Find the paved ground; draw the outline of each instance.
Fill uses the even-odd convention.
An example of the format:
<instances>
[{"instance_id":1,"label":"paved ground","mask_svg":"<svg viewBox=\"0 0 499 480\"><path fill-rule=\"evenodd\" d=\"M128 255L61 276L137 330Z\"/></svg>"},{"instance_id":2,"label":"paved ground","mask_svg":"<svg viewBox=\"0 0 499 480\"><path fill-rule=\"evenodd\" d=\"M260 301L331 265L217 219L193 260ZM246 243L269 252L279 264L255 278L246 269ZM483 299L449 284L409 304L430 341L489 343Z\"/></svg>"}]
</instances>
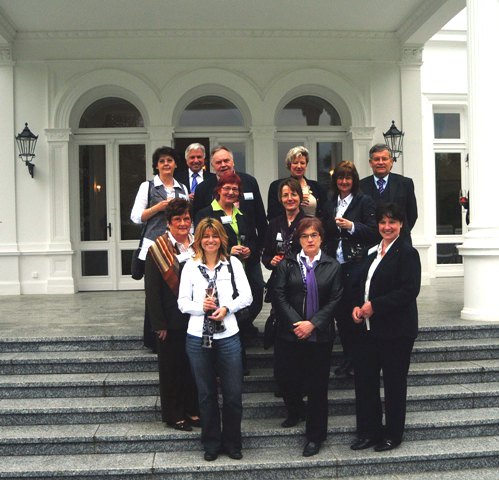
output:
<instances>
[{"instance_id":1,"label":"paved ground","mask_svg":"<svg viewBox=\"0 0 499 480\"><path fill-rule=\"evenodd\" d=\"M0 336L5 337L40 337L92 335L141 335L144 304L144 291L122 291L118 292L82 292L71 295L36 295L0 296ZM420 316L420 326L435 325L458 324L463 325L476 323L460 320L460 311L463 306L463 277L457 278L440 278L433 281L431 286L423 286L418 301ZM265 305L264 310L257 320L256 325L261 328L264 323L269 306Z\"/></svg>"}]
</instances>

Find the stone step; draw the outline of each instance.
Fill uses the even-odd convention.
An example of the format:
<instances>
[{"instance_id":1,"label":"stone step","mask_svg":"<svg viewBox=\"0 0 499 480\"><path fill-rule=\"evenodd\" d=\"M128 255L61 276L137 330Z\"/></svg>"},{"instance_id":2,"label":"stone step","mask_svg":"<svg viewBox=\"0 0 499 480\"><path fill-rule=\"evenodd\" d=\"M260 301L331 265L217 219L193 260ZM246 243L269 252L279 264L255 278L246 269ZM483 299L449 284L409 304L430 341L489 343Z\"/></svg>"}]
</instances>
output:
<instances>
[{"instance_id":1,"label":"stone step","mask_svg":"<svg viewBox=\"0 0 499 480\"><path fill-rule=\"evenodd\" d=\"M142 350L142 335L99 335L87 336L61 336L39 337L5 337L0 340L0 352L4 353L11 352L23 352L72 351L80 351L91 350L95 351L112 350ZM416 344L421 341L452 340L474 339L499 337L499 324L487 324L461 325L427 326L420 326L418 338ZM251 346L263 347L263 336L261 332L257 337L251 337L247 340ZM420 318L420 324L424 323L425 318ZM263 322L258 322L262 331Z\"/></svg>"},{"instance_id":2,"label":"stone step","mask_svg":"<svg viewBox=\"0 0 499 480\"><path fill-rule=\"evenodd\" d=\"M348 480L497 480L498 477L497 468L477 468L472 470L465 470L433 471L435 472L428 471L419 473L400 473L381 475L374 475L348 476ZM321 477L321 478L314 477L313 480L329 480L330 478ZM302 479L305 480L312 480L310 476L308 479Z\"/></svg>"},{"instance_id":3,"label":"stone step","mask_svg":"<svg viewBox=\"0 0 499 480\"><path fill-rule=\"evenodd\" d=\"M113 396L123 396L158 395L158 375L156 371L150 372L94 373L0 375L0 398L24 398L96 396L108 397ZM471 383L484 383L493 381L499 378L499 359L495 360L485 360L450 362L413 363L410 368L408 383L414 386L421 385ZM275 391L275 385L272 369L267 368L261 369L252 369L249 375L245 377L244 388L245 393ZM337 379L331 369L330 389L353 389L353 378Z\"/></svg>"},{"instance_id":4,"label":"stone step","mask_svg":"<svg viewBox=\"0 0 499 480\"><path fill-rule=\"evenodd\" d=\"M41 398L23 399L0 399L0 425L20 425L84 423L143 422L159 420L159 396L128 396L122 397ZM499 382L455 385L412 386L408 388L407 411L418 411L494 407L499 406ZM262 393L247 393L243 395L244 412L245 418L279 418L285 416L285 409L281 399L268 392ZM354 390L330 390L329 395L329 410L331 415L352 414L354 410Z\"/></svg>"},{"instance_id":5,"label":"stone step","mask_svg":"<svg viewBox=\"0 0 499 480\"><path fill-rule=\"evenodd\" d=\"M38 425L6 426L0 427L0 455L45 455L62 454L125 453L200 450L200 429L195 429L191 432L179 432L156 420L157 422L66 425ZM407 416L405 441L456 438L499 435L499 408L491 408L446 410L432 412L430 421L427 412L409 412ZM245 419L242 425L244 448L300 447L303 443L304 423L299 424L296 428L285 429L280 426L281 419L272 418L262 419ZM353 441L355 434L355 417L351 415L337 415L329 417L328 444L348 445Z\"/></svg>"},{"instance_id":6,"label":"stone step","mask_svg":"<svg viewBox=\"0 0 499 480\"><path fill-rule=\"evenodd\" d=\"M59 351L37 352L14 352L0 353L0 374L6 375L27 374L123 372L132 371L136 372L153 371L157 370L157 357L149 351L142 349L138 350ZM479 339L470 339L427 341L417 342L414 347L412 358L412 362L438 362L495 359L499 358L499 338L481 338ZM273 353L271 349L266 351L258 347L251 347L247 349L249 368L271 368L273 364ZM337 365L341 358L341 347L334 346L332 356L332 364Z\"/></svg>"},{"instance_id":7,"label":"stone step","mask_svg":"<svg viewBox=\"0 0 499 480\"><path fill-rule=\"evenodd\" d=\"M14 479L56 477L63 480L110 478L118 479L148 478L189 479L218 480L236 478L245 479L256 478L267 480L319 477L330 478L389 474L398 475L412 472L474 469L472 468L493 469L499 467L499 441L496 437L460 438L416 441L406 441L398 449L380 454L372 451L353 452L347 445L336 445L326 442L318 455L310 458L301 457L301 447L288 447L245 449L242 461L231 460L223 454L216 462L204 462L201 451L112 454L30 456L3 456L0 468L0 477Z\"/></svg>"}]
</instances>

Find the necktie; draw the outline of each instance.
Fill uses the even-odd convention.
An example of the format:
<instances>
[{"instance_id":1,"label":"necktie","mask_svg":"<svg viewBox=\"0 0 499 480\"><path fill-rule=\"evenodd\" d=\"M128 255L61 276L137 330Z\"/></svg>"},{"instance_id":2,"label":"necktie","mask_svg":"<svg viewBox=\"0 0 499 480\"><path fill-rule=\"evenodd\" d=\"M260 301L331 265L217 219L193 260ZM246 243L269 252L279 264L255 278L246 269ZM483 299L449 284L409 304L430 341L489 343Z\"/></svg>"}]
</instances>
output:
<instances>
[{"instance_id":1,"label":"necktie","mask_svg":"<svg viewBox=\"0 0 499 480\"><path fill-rule=\"evenodd\" d=\"M378 191L380 195L383 193L385 188L384 183L385 183L384 179L378 179L376 183L377 183L378 187Z\"/></svg>"},{"instance_id":2,"label":"necktie","mask_svg":"<svg viewBox=\"0 0 499 480\"><path fill-rule=\"evenodd\" d=\"M197 173L193 173L192 176L191 193L195 193L195 190L198 184L197 176L198 178L199 174Z\"/></svg>"}]
</instances>

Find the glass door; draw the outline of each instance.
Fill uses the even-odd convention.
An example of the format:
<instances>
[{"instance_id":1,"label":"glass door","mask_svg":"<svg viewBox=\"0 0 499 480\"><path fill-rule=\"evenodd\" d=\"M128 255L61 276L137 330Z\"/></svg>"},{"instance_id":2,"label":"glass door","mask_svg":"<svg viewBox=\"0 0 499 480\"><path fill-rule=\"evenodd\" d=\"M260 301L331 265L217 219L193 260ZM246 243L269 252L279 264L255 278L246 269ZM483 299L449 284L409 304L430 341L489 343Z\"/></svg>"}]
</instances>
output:
<instances>
[{"instance_id":1,"label":"glass door","mask_svg":"<svg viewBox=\"0 0 499 480\"><path fill-rule=\"evenodd\" d=\"M116 141L103 144L82 144L78 146L78 191L79 195L78 210L77 268L78 286L79 290L113 290L142 288L142 282L136 282L130 278L130 264L133 251L138 245L141 228L133 224L129 218L134 199L140 183L145 180L145 144L120 144Z\"/></svg>"}]
</instances>

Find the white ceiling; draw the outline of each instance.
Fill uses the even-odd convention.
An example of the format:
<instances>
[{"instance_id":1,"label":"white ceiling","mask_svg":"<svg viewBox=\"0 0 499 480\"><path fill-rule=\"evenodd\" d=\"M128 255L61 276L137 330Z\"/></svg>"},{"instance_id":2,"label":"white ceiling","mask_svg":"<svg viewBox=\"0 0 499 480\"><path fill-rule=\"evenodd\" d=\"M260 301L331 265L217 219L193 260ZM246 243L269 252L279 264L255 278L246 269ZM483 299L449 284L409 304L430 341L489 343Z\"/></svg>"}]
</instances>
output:
<instances>
[{"instance_id":1,"label":"white ceiling","mask_svg":"<svg viewBox=\"0 0 499 480\"><path fill-rule=\"evenodd\" d=\"M422 30L425 41L465 6L465 0L0 0L0 34L6 41L14 41L16 36L27 32L137 30L144 31L174 29L190 30L207 29L225 29L317 30L371 32L386 32L396 35L403 41L418 41L417 34Z\"/></svg>"}]
</instances>

